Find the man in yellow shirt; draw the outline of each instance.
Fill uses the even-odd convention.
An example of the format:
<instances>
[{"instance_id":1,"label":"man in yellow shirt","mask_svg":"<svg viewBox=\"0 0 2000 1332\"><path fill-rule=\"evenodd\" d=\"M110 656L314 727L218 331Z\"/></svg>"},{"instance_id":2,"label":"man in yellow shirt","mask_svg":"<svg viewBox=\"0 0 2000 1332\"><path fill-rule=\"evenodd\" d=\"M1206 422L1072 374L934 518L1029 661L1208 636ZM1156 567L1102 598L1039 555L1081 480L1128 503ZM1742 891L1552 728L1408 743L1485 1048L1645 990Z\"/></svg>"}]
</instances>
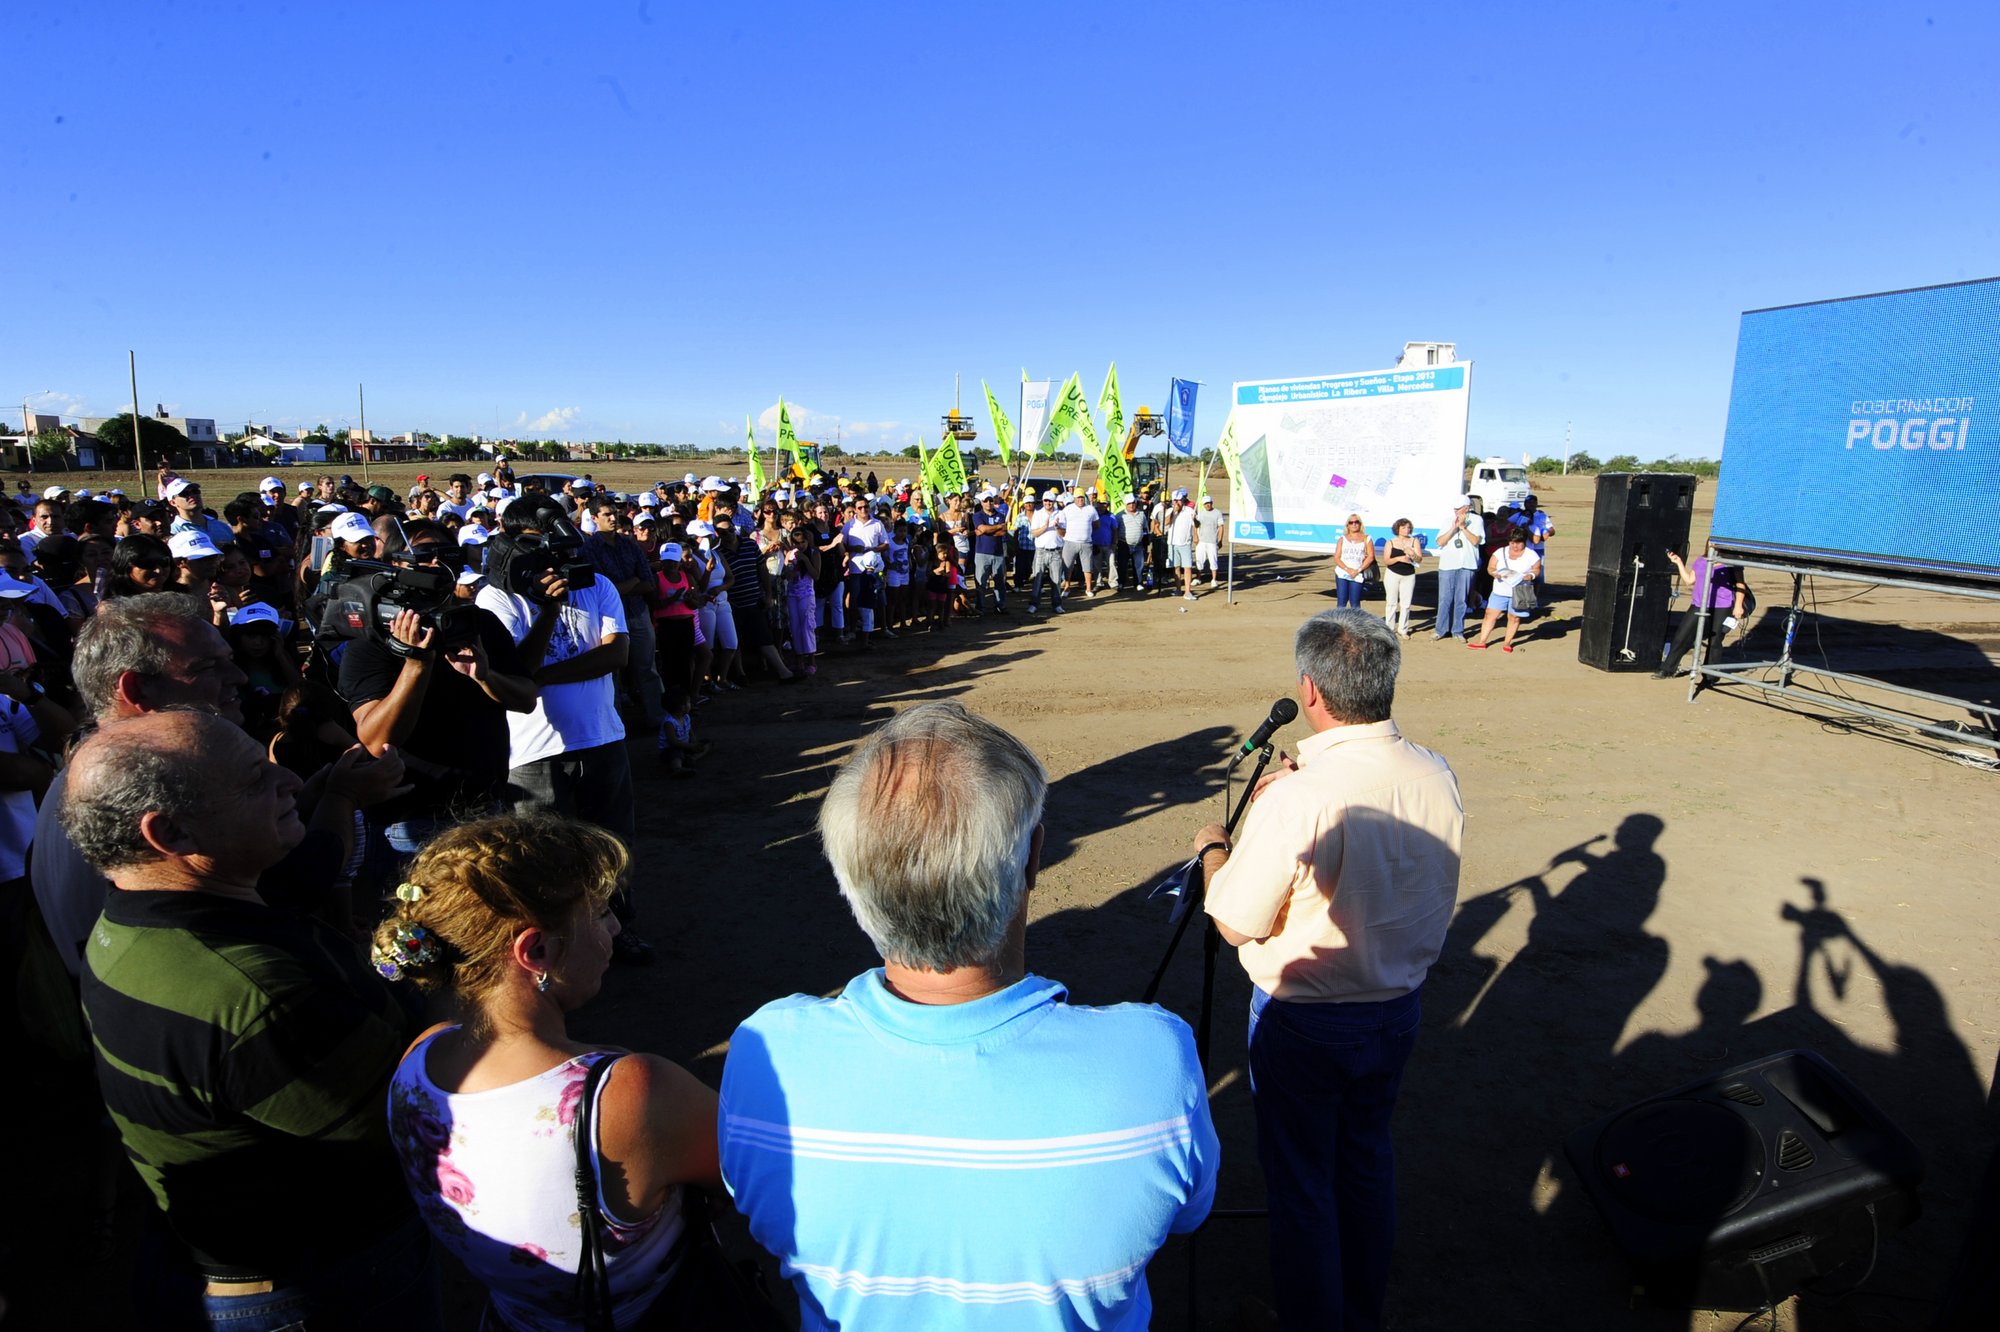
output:
<instances>
[{"instance_id":1,"label":"man in yellow shirt","mask_svg":"<svg viewBox=\"0 0 2000 1332\"><path fill-rule=\"evenodd\" d=\"M1393 1242L1395 1206L1390 1120L1405 1063L1415 1046L1424 977L1441 950L1458 889L1463 812L1456 778L1443 758L1403 739L1390 715L1401 648L1396 633L1376 616L1352 609L1321 612L1301 626L1294 642L1300 704L1314 732L1279 772L1261 781L1234 847L1221 825L1205 826L1194 841L1208 879L1206 909L1252 979L1250 1069L1270 1211L1271 1254L1279 1320L1286 1329L1379 1329Z\"/></svg>"}]
</instances>

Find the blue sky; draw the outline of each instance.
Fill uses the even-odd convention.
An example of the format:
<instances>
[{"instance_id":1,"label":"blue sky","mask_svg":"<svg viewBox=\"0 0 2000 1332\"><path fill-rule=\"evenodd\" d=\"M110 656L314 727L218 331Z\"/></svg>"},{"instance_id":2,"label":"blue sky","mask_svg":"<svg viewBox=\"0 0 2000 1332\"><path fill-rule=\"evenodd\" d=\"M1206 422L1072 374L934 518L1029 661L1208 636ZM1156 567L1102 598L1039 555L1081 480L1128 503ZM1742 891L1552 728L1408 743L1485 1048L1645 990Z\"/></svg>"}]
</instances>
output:
<instances>
[{"instance_id":1,"label":"blue sky","mask_svg":"<svg viewBox=\"0 0 2000 1332\"><path fill-rule=\"evenodd\" d=\"M818 5L10 4L6 29L17 54L0 144L11 187L0 230L10 318L0 328L0 403L108 414L126 403L125 351L138 350L141 402L219 420L352 424L361 381L371 428L729 444L781 394L805 409L804 434L902 446L949 408L955 371L989 441L978 384L988 378L1012 411L1021 367L1048 378L1079 370L1091 399L1115 358L1128 405L1161 405L1172 374L1208 383L1196 439L1213 444L1230 381L1382 368L1407 340L1452 340L1475 365L1469 448L1558 453L1566 426L1598 457L1718 454L1741 310L2000 274L2000 98L1990 74L2000 7L1988 4L1182 5L1004 4Z\"/></svg>"}]
</instances>

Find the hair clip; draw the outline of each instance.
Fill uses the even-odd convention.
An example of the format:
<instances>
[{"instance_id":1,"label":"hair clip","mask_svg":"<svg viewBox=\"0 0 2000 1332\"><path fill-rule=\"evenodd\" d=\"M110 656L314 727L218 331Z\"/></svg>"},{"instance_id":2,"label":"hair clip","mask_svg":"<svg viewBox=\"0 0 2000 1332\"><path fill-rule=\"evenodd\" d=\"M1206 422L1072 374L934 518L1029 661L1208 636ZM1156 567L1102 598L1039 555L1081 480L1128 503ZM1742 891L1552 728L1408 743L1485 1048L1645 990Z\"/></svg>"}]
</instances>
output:
<instances>
[{"instance_id":1,"label":"hair clip","mask_svg":"<svg viewBox=\"0 0 2000 1332\"><path fill-rule=\"evenodd\" d=\"M422 926L404 923L396 925L387 947L379 943L371 948L370 959L378 973L391 981L400 980L407 971L427 965L439 957L436 935Z\"/></svg>"},{"instance_id":2,"label":"hair clip","mask_svg":"<svg viewBox=\"0 0 2000 1332\"><path fill-rule=\"evenodd\" d=\"M397 887L396 896L402 901L412 903L417 902L425 893L421 886L411 882L403 882Z\"/></svg>"}]
</instances>

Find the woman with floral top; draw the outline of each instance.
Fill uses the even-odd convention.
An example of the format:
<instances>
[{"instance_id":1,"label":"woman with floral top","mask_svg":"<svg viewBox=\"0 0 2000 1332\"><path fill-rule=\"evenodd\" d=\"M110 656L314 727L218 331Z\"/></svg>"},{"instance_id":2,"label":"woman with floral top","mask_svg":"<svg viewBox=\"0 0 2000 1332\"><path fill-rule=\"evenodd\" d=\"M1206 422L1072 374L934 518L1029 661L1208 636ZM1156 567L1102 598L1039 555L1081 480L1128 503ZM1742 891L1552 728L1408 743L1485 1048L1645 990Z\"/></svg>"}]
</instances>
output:
<instances>
[{"instance_id":1,"label":"woman with floral top","mask_svg":"<svg viewBox=\"0 0 2000 1332\"><path fill-rule=\"evenodd\" d=\"M420 1213L433 1234L490 1294L489 1326L536 1331L583 1327L577 1277L582 1245L575 1172L574 1126L592 1065L616 1060L597 1088L591 1149L599 1174L597 1205L615 1324L629 1328L668 1291L677 1270L684 1187L719 1188L715 1093L678 1065L654 1055L630 1054L574 1040L567 1032L567 1015L597 994L620 925L608 906L630 863L622 843L595 827L547 815L516 815L459 825L433 840L410 866L393 915L377 929L372 957L379 971L455 999L460 1021L432 1027L407 1052L390 1085L390 1133Z\"/></svg>"}]
</instances>

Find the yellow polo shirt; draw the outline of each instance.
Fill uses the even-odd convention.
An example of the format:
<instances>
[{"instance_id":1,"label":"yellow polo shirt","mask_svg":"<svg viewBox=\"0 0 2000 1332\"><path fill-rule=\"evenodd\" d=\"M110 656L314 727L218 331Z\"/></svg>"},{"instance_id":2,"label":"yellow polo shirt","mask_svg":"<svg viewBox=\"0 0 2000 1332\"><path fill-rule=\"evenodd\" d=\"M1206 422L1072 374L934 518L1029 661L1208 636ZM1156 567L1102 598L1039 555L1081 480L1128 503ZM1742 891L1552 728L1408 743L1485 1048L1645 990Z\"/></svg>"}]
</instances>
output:
<instances>
[{"instance_id":1,"label":"yellow polo shirt","mask_svg":"<svg viewBox=\"0 0 2000 1332\"><path fill-rule=\"evenodd\" d=\"M1464 812L1456 779L1443 757L1403 739L1393 721L1329 728L1299 745L1299 770L1271 784L1250 808L1228 861L1208 885L1206 909L1215 920L1256 941L1239 948L1239 958L1253 982L1272 997L1299 1002L1381 1001L1404 995L1419 986L1439 953L1453 913L1459 880Z\"/></svg>"}]
</instances>

